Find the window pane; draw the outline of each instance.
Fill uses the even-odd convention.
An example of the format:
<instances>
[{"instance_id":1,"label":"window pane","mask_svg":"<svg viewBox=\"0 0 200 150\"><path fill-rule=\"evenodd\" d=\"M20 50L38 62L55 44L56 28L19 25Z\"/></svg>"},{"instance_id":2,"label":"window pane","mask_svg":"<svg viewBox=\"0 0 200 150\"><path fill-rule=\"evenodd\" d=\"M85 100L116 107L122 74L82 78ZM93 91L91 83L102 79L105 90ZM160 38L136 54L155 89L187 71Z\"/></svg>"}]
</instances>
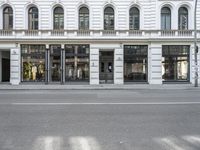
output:
<instances>
[{"instance_id":1,"label":"window pane","mask_svg":"<svg viewBox=\"0 0 200 150\"><path fill-rule=\"evenodd\" d=\"M22 71L23 76L22 77L22 81L26 81L43 82L45 79L45 45L22 45L21 47Z\"/></svg>"},{"instance_id":2,"label":"window pane","mask_svg":"<svg viewBox=\"0 0 200 150\"><path fill-rule=\"evenodd\" d=\"M13 29L13 11L11 7L6 7L5 9L4 7L3 14L3 29L5 30L9 30Z\"/></svg>"},{"instance_id":3,"label":"window pane","mask_svg":"<svg viewBox=\"0 0 200 150\"><path fill-rule=\"evenodd\" d=\"M59 7L56 7L54 10L54 29L59 29L57 30L61 29L64 29L64 12L63 8Z\"/></svg>"},{"instance_id":4,"label":"window pane","mask_svg":"<svg viewBox=\"0 0 200 150\"><path fill-rule=\"evenodd\" d=\"M138 8L134 7L132 9L131 7L129 14L130 12L129 16L130 30L139 30L139 12Z\"/></svg>"},{"instance_id":5,"label":"window pane","mask_svg":"<svg viewBox=\"0 0 200 150\"><path fill-rule=\"evenodd\" d=\"M67 45L65 46L66 56L66 69L65 67L66 75L66 81L89 81L89 45Z\"/></svg>"},{"instance_id":6,"label":"window pane","mask_svg":"<svg viewBox=\"0 0 200 150\"><path fill-rule=\"evenodd\" d=\"M187 30L188 28L188 12L187 8L183 7L182 6L179 10L179 30Z\"/></svg>"},{"instance_id":7,"label":"window pane","mask_svg":"<svg viewBox=\"0 0 200 150\"><path fill-rule=\"evenodd\" d=\"M130 45L125 45L124 48L124 80L125 82L142 81L147 81L147 51L148 47L147 46L139 45L134 45L128 46Z\"/></svg>"},{"instance_id":8,"label":"window pane","mask_svg":"<svg viewBox=\"0 0 200 150\"><path fill-rule=\"evenodd\" d=\"M163 46L162 51L163 52L162 55L163 55L162 60L162 75L163 81L188 81L189 79L188 75L189 71L189 48L191 47L187 46Z\"/></svg>"},{"instance_id":9,"label":"window pane","mask_svg":"<svg viewBox=\"0 0 200 150\"><path fill-rule=\"evenodd\" d=\"M163 9L162 7L161 14L161 29L164 30L170 30L171 28L171 12L169 8L168 7L164 7Z\"/></svg>"},{"instance_id":10,"label":"window pane","mask_svg":"<svg viewBox=\"0 0 200 150\"><path fill-rule=\"evenodd\" d=\"M113 8L109 7L107 7L104 11L104 30L114 30L114 12Z\"/></svg>"},{"instance_id":11,"label":"window pane","mask_svg":"<svg viewBox=\"0 0 200 150\"><path fill-rule=\"evenodd\" d=\"M38 30L38 9L35 7L31 7L29 10L29 16L28 14L29 18L29 30Z\"/></svg>"},{"instance_id":12,"label":"window pane","mask_svg":"<svg viewBox=\"0 0 200 150\"><path fill-rule=\"evenodd\" d=\"M89 12L88 8L84 7L82 7L81 9L80 7L79 14L79 29L86 30L90 29L89 28Z\"/></svg>"}]
</instances>

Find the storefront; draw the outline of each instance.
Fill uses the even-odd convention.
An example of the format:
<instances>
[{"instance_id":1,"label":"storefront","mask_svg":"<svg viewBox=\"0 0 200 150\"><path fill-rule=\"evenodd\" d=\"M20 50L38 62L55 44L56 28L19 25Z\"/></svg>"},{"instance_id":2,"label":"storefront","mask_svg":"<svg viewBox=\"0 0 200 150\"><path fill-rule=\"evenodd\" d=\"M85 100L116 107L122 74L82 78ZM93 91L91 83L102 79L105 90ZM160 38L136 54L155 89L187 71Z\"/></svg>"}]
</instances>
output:
<instances>
[{"instance_id":1,"label":"storefront","mask_svg":"<svg viewBox=\"0 0 200 150\"><path fill-rule=\"evenodd\" d=\"M169 46L166 45L162 46L162 78L164 82L168 82L183 81L189 82L189 70L190 66L189 55L190 46Z\"/></svg>"},{"instance_id":2,"label":"storefront","mask_svg":"<svg viewBox=\"0 0 200 150\"><path fill-rule=\"evenodd\" d=\"M65 45L64 49L61 48L61 45L50 45L50 49L46 51L45 45L21 45L21 69L22 73L21 81L24 82L43 82L47 81L47 83L56 82L69 82L80 81L89 82L89 45Z\"/></svg>"}]
</instances>

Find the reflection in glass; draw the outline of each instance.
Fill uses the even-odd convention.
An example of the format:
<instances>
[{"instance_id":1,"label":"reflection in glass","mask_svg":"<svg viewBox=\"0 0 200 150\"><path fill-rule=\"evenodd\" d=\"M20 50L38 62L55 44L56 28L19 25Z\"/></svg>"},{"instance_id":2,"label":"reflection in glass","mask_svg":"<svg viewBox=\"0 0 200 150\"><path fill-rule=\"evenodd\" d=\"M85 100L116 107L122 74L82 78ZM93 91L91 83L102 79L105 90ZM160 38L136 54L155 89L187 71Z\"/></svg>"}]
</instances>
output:
<instances>
[{"instance_id":1,"label":"reflection in glass","mask_svg":"<svg viewBox=\"0 0 200 150\"><path fill-rule=\"evenodd\" d=\"M5 30L9 30L13 29L13 11L11 7L5 7L3 11L3 29Z\"/></svg>"},{"instance_id":2,"label":"reflection in glass","mask_svg":"<svg viewBox=\"0 0 200 150\"><path fill-rule=\"evenodd\" d=\"M147 81L147 51L148 47L147 46L125 45L124 48L124 80L125 82L140 81Z\"/></svg>"},{"instance_id":3,"label":"reflection in glass","mask_svg":"<svg viewBox=\"0 0 200 150\"><path fill-rule=\"evenodd\" d=\"M89 81L89 45L67 45L65 46L66 56L66 67L65 71L66 77L66 81Z\"/></svg>"},{"instance_id":4,"label":"reflection in glass","mask_svg":"<svg viewBox=\"0 0 200 150\"><path fill-rule=\"evenodd\" d=\"M30 81L43 82L45 79L45 45L22 45L21 47L22 71L22 81Z\"/></svg>"},{"instance_id":5,"label":"reflection in glass","mask_svg":"<svg viewBox=\"0 0 200 150\"><path fill-rule=\"evenodd\" d=\"M163 54L162 61L162 75L163 81L187 81L189 80L188 76L189 64L189 46L163 46L163 51L162 49Z\"/></svg>"},{"instance_id":6,"label":"reflection in glass","mask_svg":"<svg viewBox=\"0 0 200 150\"><path fill-rule=\"evenodd\" d=\"M114 30L114 9L111 7L107 7L106 9L105 7L104 14L104 30Z\"/></svg>"}]
</instances>

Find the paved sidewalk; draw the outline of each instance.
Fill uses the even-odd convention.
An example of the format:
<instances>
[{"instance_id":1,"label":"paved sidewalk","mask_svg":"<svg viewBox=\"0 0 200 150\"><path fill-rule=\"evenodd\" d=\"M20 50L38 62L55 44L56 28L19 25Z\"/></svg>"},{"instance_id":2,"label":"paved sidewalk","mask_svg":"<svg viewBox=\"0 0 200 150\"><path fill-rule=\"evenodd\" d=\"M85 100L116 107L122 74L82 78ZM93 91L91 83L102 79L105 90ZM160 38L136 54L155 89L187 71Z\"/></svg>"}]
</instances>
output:
<instances>
[{"instance_id":1,"label":"paved sidewalk","mask_svg":"<svg viewBox=\"0 0 200 150\"><path fill-rule=\"evenodd\" d=\"M163 89L163 90L167 89L171 89L171 90L175 89L186 90L195 89L200 90L200 87L195 88L193 84L169 84L157 85L141 84L137 84L119 85L113 85L108 84L98 85L69 85L51 84L47 85L39 84L26 84L14 85L4 84L0 84L0 90L139 90L158 89Z\"/></svg>"}]
</instances>

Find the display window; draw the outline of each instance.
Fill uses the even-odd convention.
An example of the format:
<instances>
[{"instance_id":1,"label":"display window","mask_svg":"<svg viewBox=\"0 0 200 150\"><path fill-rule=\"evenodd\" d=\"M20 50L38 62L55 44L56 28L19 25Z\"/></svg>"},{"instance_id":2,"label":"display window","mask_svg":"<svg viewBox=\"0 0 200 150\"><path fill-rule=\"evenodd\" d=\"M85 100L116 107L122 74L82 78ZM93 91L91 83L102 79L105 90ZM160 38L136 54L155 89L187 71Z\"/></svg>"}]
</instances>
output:
<instances>
[{"instance_id":1,"label":"display window","mask_svg":"<svg viewBox=\"0 0 200 150\"><path fill-rule=\"evenodd\" d=\"M40 82L44 82L45 78L45 45L21 45L21 53L22 75L22 81L27 81Z\"/></svg>"},{"instance_id":2,"label":"display window","mask_svg":"<svg viewBox=\"0 0 200 150\"><path fill-rule=\"evenodd\" d=\"M190 47L188 46L162 46L162 77L163 81L189 81L189 51Z\"/></svg>"},{"instance_id":3,"label":"display window","mask_svg":"<svg viewBox=\"0 0 200 150\"><path fill-rule=\"evenodd\" d=\"M147 66L148 68L147 60L148 46L142 45L125 45L124 48L124 82L146 82L147 80Z\"/></svg>"},{"instance_id":4,"label":"display window","mask_svg":"<svg viewBox=\"0 0 200 150\"><path fill-rule=\"evenodd\" d=\"M65 80L68 81L89 81L89 45L65 45Z\"/></svg>"}]
</instances>

